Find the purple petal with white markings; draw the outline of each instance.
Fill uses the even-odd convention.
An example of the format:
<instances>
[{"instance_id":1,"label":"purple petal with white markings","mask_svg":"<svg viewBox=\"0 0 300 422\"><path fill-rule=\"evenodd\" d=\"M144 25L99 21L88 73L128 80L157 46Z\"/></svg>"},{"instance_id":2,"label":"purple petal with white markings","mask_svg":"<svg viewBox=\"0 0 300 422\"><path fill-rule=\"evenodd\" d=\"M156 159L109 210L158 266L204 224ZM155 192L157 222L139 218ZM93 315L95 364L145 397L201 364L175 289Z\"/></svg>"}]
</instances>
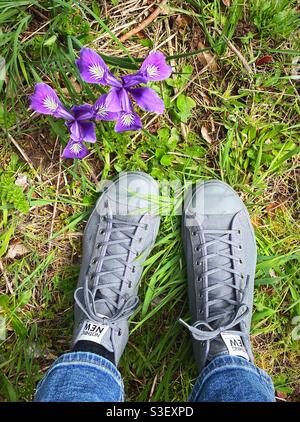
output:
<instances>
[{"instance_id":1,"label":"purple petal with white markings","mask_svg":"<svg viewBox=\"0 0 300 422\"><path fill-rule=\"evenodd\" d=\"M140 69L138 73L146 77L147 82L152 81L161 81L168 78L172 72L172 67L166 63L166 59L163 53L158 51L156 52L151 52L142 64Z\"/></svg>"},{"instance_id":2,"label":"purple petal with white markings","mask_svg":"<svg viewBox=\"0 0 300 422\"><path fill-rule=\"evenodd\" d=\"M89 151L85 145L81 142L77 142L71 139L70 139L66 147L63 152L62 156L63 158L82 159L86 157L89 153Z\"/></svg>"},{"instance_id":3,"label":"purple petal with white markings","mask_svg":"<svg viewBox=\"0 0 300 422\"><path fill-rule=\"evenodd\" d=\"M118 116L118 112L111 112L107 110L106 104L107 94L103 94L105 95L100 96L94 105L93 110L94 108L94 119L97 120L102 120L109 121L116 120Z\"/></svg>"},{"instance_id":4,"label":"purple petal with white markings","mask_svg":"<svg viewBox=\"0 0 300 422\"><path fill-rule=\"evenodd\" d=\"M73 116L65 109L57 96L55 92L51 87L44 83L39 83L35 85L35 89L34 93L30 98L30 108L35 111L41 114L52 115L55 117L62 118L68 120L72 120Z\"/></svg>"},{"instance_id":5,"label":"purple petal with white markings","mask_svg":"<svg viewBox=\"0 0 300 422\"><path fill-rule=\"evenodd\" d=\"M142 127L142 123L138 115L132 110L129 112L122 112L119 114L117 122L115 126L115 131L117 132L121 132L133 130L133 131L140 130Z\"/></svg>"},{"instance_id":6,"label":"purple petal with white markings","mask_svg":"<svg viewBox=\"0 0 300 422\"><path fill-rule=\"evenodd\" d=\"M80 52L80 56L76 63L79 70L81 76L83 80L89 83L101 84L105 86L111 86L120 87L121 83L115 78L109 70L103 59L93 50L88 48L83 48Z\"/></svg>"},{"instance_id":7,"label":"purple petal with white markings","mask_svg":"<svg viewBox=\"0 0 300 422\"><path fill-rule=\"evenodd\" d=\"M164 111L164 103L162 100L154 90L150 88L144 87L140 87L138 88L134 88L129 90L129 91L138 105L145 111L154 112L158 114L162 114Z\"/></svg>"}]
</instances>

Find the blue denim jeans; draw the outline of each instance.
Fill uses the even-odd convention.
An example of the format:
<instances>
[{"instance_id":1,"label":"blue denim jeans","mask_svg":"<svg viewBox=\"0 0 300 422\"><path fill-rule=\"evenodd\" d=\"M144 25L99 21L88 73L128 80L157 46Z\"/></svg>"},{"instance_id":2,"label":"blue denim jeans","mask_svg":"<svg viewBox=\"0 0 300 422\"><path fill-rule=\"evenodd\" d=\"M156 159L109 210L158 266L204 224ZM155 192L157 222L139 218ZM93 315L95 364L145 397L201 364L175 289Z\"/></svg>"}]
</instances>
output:
<instances>
[{"instance_id":1,"label":"blue denim jeans","mask_svg":"<svg viewBox=\"0 0 300 422\"><path fill-rule=\"evenodd\" d=\"M86 352L75 352L62 355L52 366L38 385L34 401L41 402L117 402L124 401L124 388L122 378L117 368L109 361L95 354ZM216 358L207 365L198 378L193 388L189 401L194 402L270 402L275 401L274 388L270 377L252 364L240 357L224 355Z\"/></svg>"}]
</instances>

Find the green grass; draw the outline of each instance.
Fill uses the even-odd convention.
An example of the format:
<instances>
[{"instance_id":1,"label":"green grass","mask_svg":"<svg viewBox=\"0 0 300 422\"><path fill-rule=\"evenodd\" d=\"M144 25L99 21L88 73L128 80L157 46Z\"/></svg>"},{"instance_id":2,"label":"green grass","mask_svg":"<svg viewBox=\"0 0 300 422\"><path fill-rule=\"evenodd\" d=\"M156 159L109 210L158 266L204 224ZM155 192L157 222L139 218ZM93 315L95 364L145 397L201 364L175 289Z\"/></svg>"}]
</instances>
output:
<instances>
[{"instance_id":1,"label":"green grass","mask_svg":"<svg viewBox=\"0 0 300 422\"><path fill-rule=\"evenodd\" d=\"M259 253L257 269L252 334L256 362L273 377L277 393L281 399L299 401L299 363L300 353L299 342L292 339L293 318L300 315L299 237L299 88L297 79L291 79L293 58L300 55L295 2L232 1L229 9L220 1L189 0L185 2L170 0L170 14L162 15L145 30L146 40L136 37L121 46L113 30L123 22L117 15L98 8L99 2L58 0L38 2L34 1L0 2L0 37L1 55L6 58L8 79L0 84L0 316L5 318L6 339L0 342L0 396L3 401L31 401L36 385L55 358L69 348L72 333L73 311L73 294L79 273L81 236L85 221L98 196L98 183L125 170L142 170L161 180L188 182L215 177L230 183L240 194L248 207L255 228ZM156 245L146 264L140 291L141 303L131 320L131 336L120 365L129 400L173 401L186 400L197 373L193 360L189 335L178 322L179 317L188 319L186 277L180 233L180 219L171 207L171 213L163 218ZM120 74L136 67L149 48L154 48L167 38L164 32L167 20L176 34L176 50L164 44L162 49L175 63L174 77L155 87L166 102L166 114L151 122L153 115L145 115L142 134L116 134L111 123L97 125L98 143L91 148L91 155L82 162L59 161L60 149L68 142L64 122L47 117L33 116L28 111L28 97L33 91L34 83L43 80L55 88L66 105L95 101L101 89L82 82L74 65L80 46L88 45L98 49L115 72ZM203 56L198 41L203 42L218 64L218 71L208 69L197 77L203 66ZM231 41L253 69L249 74L239 56L228 47ZM257 58L272 54L273 62L262 66L255 65ZM187 25L172 26L178 15L187 19ZM12 142L12 136L29 158L28 163ZM21 246L21 253L13 258L6 256ZM211 143L203 138L203 126L208 131ZM105 37L105 49L102 42L98 37ZM0 323L0 339L4 327Z\"/></svg>"}]
</instances>

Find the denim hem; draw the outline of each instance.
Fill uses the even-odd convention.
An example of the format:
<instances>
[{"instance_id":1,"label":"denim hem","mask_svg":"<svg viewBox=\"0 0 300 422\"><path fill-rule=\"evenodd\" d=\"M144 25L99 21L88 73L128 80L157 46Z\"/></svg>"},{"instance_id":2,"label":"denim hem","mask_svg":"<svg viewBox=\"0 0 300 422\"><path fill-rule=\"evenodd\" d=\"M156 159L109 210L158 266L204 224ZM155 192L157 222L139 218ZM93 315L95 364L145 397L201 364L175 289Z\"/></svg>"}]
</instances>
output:
<instances>
[{"instance_id":1,"label":"denim hem","mask_svg":"<svg viewBox=\"0 0 300 422\"><path fill-rule=\"evenodd\" d=\"M46 383L48 378L53 371L59 370L59 368L67 366L78 365L82 366L83 368L87 366L106 373L111 376L113 380L117 383L120 388L120 401L124 401L124 387L122 378L120 373L116 367L112 362L101 356L90 352L69 352L59 357L49 369L43 379L39 383L36 390L36 395L44 383Z\"/></svg>"},{"instance_id":2,"label":"denim hem","mask_svg":"<svg viewBox=\"0 0 300 422\"><path fill-rule=\"evenodd\" d=\"M189 398L189 401L196 401L197 397L205 384L211 376L217 373L231 369L245 370L250 372L259 379L259 381L266 385L266 388L274 390L273 384L272 380L269 375L259 368L252 363L243 358L237 356L225 355L220 355L213 359L202 371L193 387L192 393Z\"/></svg>"}]
</instances>

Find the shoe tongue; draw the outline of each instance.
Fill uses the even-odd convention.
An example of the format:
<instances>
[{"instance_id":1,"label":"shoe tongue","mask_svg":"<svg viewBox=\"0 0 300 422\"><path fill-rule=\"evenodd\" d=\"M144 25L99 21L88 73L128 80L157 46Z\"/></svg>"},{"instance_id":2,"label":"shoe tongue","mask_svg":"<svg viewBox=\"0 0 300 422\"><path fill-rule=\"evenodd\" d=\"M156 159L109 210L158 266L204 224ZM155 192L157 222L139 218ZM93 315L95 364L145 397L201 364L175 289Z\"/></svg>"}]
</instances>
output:
<instances>
[{"instance_id":1,"label":"shoe tongue","mask_svg":"<svg viewBox=\"0 0 300 422\"><path fill-rule=\"evenodd\" d=\"M120 230L115 231L110 234L109 242L110 241L118 240L118 243L107 246L105 257L109 255L116 255L125 254L119 258L113 258L108 260L104 260L101 268L101 272L112 271L112 273L99 276L97 276L97 285L105 284L113 286L110 288L104 287L96 295L95 305L97 313L110 317L116 314L116 309L110 304L101 300L104 296L109 298L116 303L120 303L121 298L119 296L114 290L120 290L122 285L121 279L117 276L123 277L125 273L126 267L122 264L122 260L128 262L128 257L129 253L128 248L130 244L128 235L133 235L136 229L135 225L123 231L124 228L129 226L133 223L136 223L140 220L138 216L126 217L126 220L123 216L115 218L119 221L124 221L124 223L113 223L112 229L116 229L119 228ZM118 276L113 273L117 272Z\"/></svg>"},{"instance_id":2,"label":"shoe tongue","mask_svg":"<svg viewBox=\"0 0 300 422\"><path fill-rule=\"evenodd\" d=\"M212 341L210 348L210 354L213 356L224 354L239 356L249 360L250 359L241 336L225 331ZM221 301L210 307L209 316L220 315L224 314L224 303L226 303L226 310L228 313L224 317L210 323L211 326L216 329L229 323L235 310L233 305ZM212 216L207 216L204 222L205 230L230 230L234 215L222 215L218 216L214 215ZM220 299L236 299L235 290L231 287L223 285L209 292L209 300ZM234 283L234 276L225 270L221 270L212 275L208 276L208 284L211 286L221 281L228 280L229 285ZM207 248L207 254L215 254L223 253L230 256L232 253L230 245L221 241L215 243ZM232 262L229 258L217 256L213 258L208 258L208 270L221 266L232 269ZM231 240L229 236L221 233L212 235L220 237L224 236L226 240ZM207 235L205 240L209 241L212 240L212 236ZM238 327L233 327L232 330L238 329ZM229 311L233 311L231 315Z\"/></svg>"},{"instance_id":3,"label":"shoe tongue","mask_svg":"<svg viewBox=\"0 0 300 422\"><path fill-rule=\"evenodd\" d=\"M204 222L205 230L225 230L223 231L230 230L233 216L231 215L225 215L219 216L213 215L215 216L207 216ZM211 322L212 328L217 328L221 325L224 325L230 321L231 317L228 311L234 310L234 307L226 302L222 301L219 301L210 307L209 316L220 315L224 314L224 304L226 304L226 314L223 319L219 319ZM214 290L213 290L208 293L210 301L217 299L231 299L235 300L235 290L231 287L220 283L220 286ZM208 286L212 286L217 283L227 281L228 284L234 284L234 279L232 274L224 270L220 270L208 276ZM232 253L230 245L221 241L217 241L207 248L207 254L222 254L231 255ZM228 258L224 257L217 255L219 256L213 257L208 259L208 271L219 267L224 267L232 269L232 261ZM213 238L220 238L224 237L225 240L230 240L230 235L223 233L218 234L206 235L205 237L207 242L213 241Z\"/></svg>"}]
</instances>

